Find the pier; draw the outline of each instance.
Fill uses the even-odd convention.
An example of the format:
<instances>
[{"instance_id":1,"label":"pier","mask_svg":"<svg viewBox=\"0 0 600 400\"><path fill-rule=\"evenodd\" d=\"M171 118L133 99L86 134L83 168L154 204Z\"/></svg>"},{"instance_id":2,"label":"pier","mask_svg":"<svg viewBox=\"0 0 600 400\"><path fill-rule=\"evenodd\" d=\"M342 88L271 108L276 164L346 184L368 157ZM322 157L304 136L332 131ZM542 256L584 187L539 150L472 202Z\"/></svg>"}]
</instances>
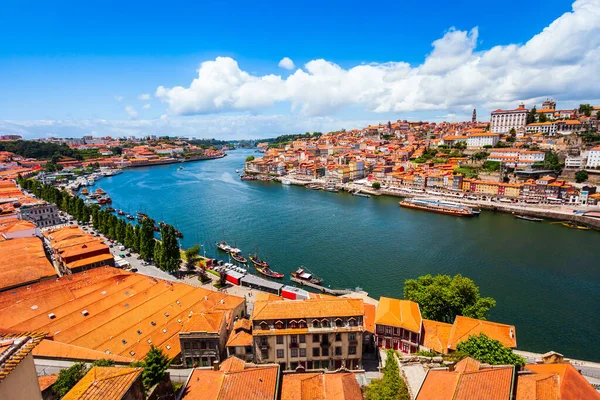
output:
<instances>
[{"instance_id":1,"label":"pier","mask_svg":"<svg viewBox=\"0 0 600 400\"><path fill-rule=\"evenodd\" d=\"M290 277L290 280L298 284L303 286L307 286L320 291L324 293L335 295L344 295L352 293L354 291L347 289L333 289L329 288L319 285L308 282L294 277Z\"/></svg>"}]
</instances>

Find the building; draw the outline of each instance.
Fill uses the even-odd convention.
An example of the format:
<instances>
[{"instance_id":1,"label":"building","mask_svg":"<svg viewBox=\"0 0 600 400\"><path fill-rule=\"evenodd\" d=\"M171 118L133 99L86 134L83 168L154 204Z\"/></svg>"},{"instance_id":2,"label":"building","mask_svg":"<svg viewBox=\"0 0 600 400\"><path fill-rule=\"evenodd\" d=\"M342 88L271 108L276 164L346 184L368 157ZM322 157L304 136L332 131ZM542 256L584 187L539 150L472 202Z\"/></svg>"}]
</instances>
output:
<instances>
[{"instance_id":1,"label":"building","mask_svg":"<svg viewBox=\"0 0 600 400\"><path fill-rule=\"evenodd\" d=\"M518 108L511 110L507 110L497 109L491 113L490 130L492 133L501 134L509 133L513 129L517 131L524 128L526 124L528 111L522 103L521 103Z\"/></svg>"},{"instance_id":2,"label":"building","mask_svg":"<svg viewBox=\"0 0 600 400\"><path fill-rule=\"evenodd\" d=\"M194 369L187 381L179 400L236 400L241 399L264 400L277 400L280 383L280 373L278 365L248 366L241 360L232 357L222 363L218 370L204 369Z\"/></svg>"},{"instance_id":3,"label":"building","mask_svg":"<svg viewBox=\"0 0 600 400\"><path fill-rule=\"evenodd\" d=\"M499 141L499 135L494 133L484 132L479 133L473 133L468 136L467 141L467 147L472 148L481 148L485 146L489 146L494 147Z\"/></svg>"},{"instance_id":4,"label":"building","mask_svg":"<svg viewBox=\"0 0 600 400\"><path fill-rule=\"evenodd\" d=\"M43 246L42 241L36 237L20 238L0 241L0 292L7 291L14 288L33 284L37 282L54 278L57 276L57 272L47 258Z\"/></svg>"},{"instance_id":5,"label":"building","mask_svg":"<svg viewBox=\"0 0 600 400\"><path fill-rule=\"evenodd\" d=\"M214 362L220 363L225 353L225 344L227 336L227 317L225 313L220 311L191 315L182 328L179 335L182 359L185 366L189 367L196 366L212 366Z\"/></svg>"},{"instance_id":6,"label":"building","mask_svg":"<svg viewBox=\"0 0 600 400\"><path fill-rule=\"evenodd\" d=\"M142 381L142 374L143 368L115 367L101 367L95 366L61 399L66 400L82 400L91 399L114 400L145 400L145 393Z\"/></svg>"},{"instance_id":7,"label":"building","mask_svg":"<svg viewBox=\"0 0 600 400\"><path fill-rule=\"evenodd\" d=\"M305 373L287 374L282 377L281 400L362 400L363 398L361 390L354 373L347 372L343 373L330 373L319 372L315 373Z\"/></svg>"},{"instance_id":8,"label":"building","mask_svg":"<svg viewBox=\"0 0 600 400\"><path fill-rule=\"evenodd\" d=\"M55 279L48 280L0 293L0 312L3 329L35 331L39 328L52 334L53 341L49 341L47 354L59 354L65 348L72 354L71 358L84 357L94 357L99 353L109 356L116 355L124 358L138 360L143 359L152 345L159 348L176 363L181 363L181 342L179 334L185 327L191 315L220 311L229 312L231 318L244 316L246 312L244 298L233 296L220 292L197 288L182 283L163 280L110 267L101 267ZM91 354L76 355L86 351Z\"/></svg>"},{"instance_id":9,"label":"building","mask_svg":"<svg viewBox=\"0 0 600 400\"><path fill-rule=\"evenodd\" d=\"M0 399L21 400L41 399L42 395L33 359L32 350L44 339L44 334L34 333L7 333L0 331Z\"/></svg>"},{"instance_id":10,"label":"building","mask_svg":"<svg viewBox=\"0 0 600 400\"><path fill-rule=\"evenodd\" d=\"M375 334L377 346L385 348L392 348L409 354L418 351L422 330L422 320L419 305L412 301L381 297L378 304L375 317Z\"/></svg>"},{"instance_id":11,"label":"building","mask_svg":"<svg viewBox=\"0 0 600 400\"><path fill-rule=\"evenodd\" d=\"M566 156L565 163L565 168L571 169L572 168L580 169L585 167L587 163L587 152L582 152L578 155L573 155L569 154Z\"/></svg>"},{"instance_id":12,"label":"building","mask_svg":"<svg viewBox=\"0 0 600 400\"><path fill-rule=\"evenodd\" d=\"M544 400L548 399L557 400L569 400L573 399L600 400L600 393L594 389L586 379L570 364L562 363L527 364L524 368L525 373L518 376L516 394L516 400Z\"/></svg>"},{"instance_id":13,"label":"building","mask_svg":"<svg viewBox=\"0 0 600 400\"><path fill-rule=\"evenodd\" d=\"M588 157L586 165L587 168L596 168L600 167L600 146L596 146L596 147L591 148L588 153Z\"/></svg>"},{"instance_id":14,"label":"building","mask_svg":"<svg viewBox=\"0 0 600 400\"><path fill-rule=\"evenodd\" d=\"M483 367L479 361L467 357L456 364L453 369L429 369L421 386L416 396L416 400L512 400L514 381L514 366L506 366Z\"/></svg>"},{"instance_id":15,"label":"building","mask_svg":"<svg viewBox=\"0 0 600 400\"><path fill-rule=\"evenodd\" d=\"M0 220L0 238L7 239L13 239L30 237L34 237L38 236L39 231L36 226L36 225L31 222L22 220L17 218L8 218Z\"/></svg>"},{"instance_id":16,"label":"building","mask_svg":"<svg viewBox=\"0 0 600 400\"><path fill-rule=\"evenodd\" d=\"M280 297L269 295L260 295L256 300L252 315L252 331L255 362L262 363L278 363L282 370L336 370L344 367L350 370L359 369L362 365L362 342L364 330L364 309L362 299L357 299L326 297L301 300L284 300Z\"/></svg>"},{"instance_id":17,"label":"building","mask_svg":"<svg viewBox=\"0 0 600 400\"><path fill-rule=\"evenodd\" d=\"M245 318L240 318L235 321L233 329L226 343L228 357L235 356L246 361L253 361L253 354L252 322Z\"/></svg>"},{"instance_id":18,"label":"building","mask_svg":"<svg viewBox=\"0 0 600 400\"><path fill-rule=\"evenodd\" d=\"M61 223L56 205L51 203L41 202L34 204L28 204L22 205L19 209L19 216L21 219L30 221L36 224L40 228L50 227Z\"/></svg>"},{"instance_id":19,"label":"building","mask_svg":"<svg viewBox=\"0 0 600 400\"><path fill-rule=\"evenodd\" d=\"M525 129L528 134L535 134L540 133L544 135L553 136L557 133L557 125L552 122L534 122L536 123L527 124Z\"/></svg>"}]
</instances>

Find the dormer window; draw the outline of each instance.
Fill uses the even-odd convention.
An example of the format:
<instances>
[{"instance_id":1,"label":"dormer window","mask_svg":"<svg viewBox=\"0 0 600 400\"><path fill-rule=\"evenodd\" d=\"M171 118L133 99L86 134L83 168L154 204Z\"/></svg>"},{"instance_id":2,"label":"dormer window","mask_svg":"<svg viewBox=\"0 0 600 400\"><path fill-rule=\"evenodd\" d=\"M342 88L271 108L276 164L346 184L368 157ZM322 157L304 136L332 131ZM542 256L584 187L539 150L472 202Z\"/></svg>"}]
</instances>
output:
<instances>
[{"instance_id":1,"label":"dormer window","mask_svg":"<svg viewBox=\"0 0 600 400\"><path fill-rule=\"evenodd\" d=\"M313 320L313 328L319 328L320 326L320 322L317 320Z\"/></svg>"},{"instance_id":2,"label":"dormer window","mask_svg":"<svg viewBox=\"0 0 600 400\"><path fill-rule=\"evenodd\" d=\"M269 328L268 323L265 321L261 321L259 325L260 325L261 329L266 330L270 329Z\"/></svg>"},{"instance_id":3,"label":"dormer window","mask_svg":"<svg viewBox=\"0 0 600 400\"><path fill-rule=\"evenodd\" d=\"M329 321L327 319L323 319L321 322L321 326L327 328L325 327L329 327Z\"/></svg>"},{"instance_id":4,"label":"dormer window","mask_svg":"<svg viewBox=\"0 0 600 400\"><path fill-rule=\"evenodd\" d=\"M335 321L336 328L337 327L342 327L343 325L343 320L339 318L338 317Z\"/></svg>"},{"instance_id":5,"label":"dormer window","mask_svg":"<svg viewBox=\"0 0 600 400\"><path fill-rule=\"evenodd\" d=\"M300 328L307 328L307 325L305 320L301 320L297 322L299 323L298 324Z\"/></svg>"},{"instance_id":6,"label":"dormer window","mask_svg":"<svg viewBox=\"0 0 600 400\"><path fill-rule=\"evenodd\" d=\"M284 327L284 325L282 321L277 321L275 324L275 328L278 329L283 329Z\"/></svg>"},{"instance_id":7,"label":"dormer window","mask_svg":"<svg viewBox=\"0 0 600 400\"><path fill-rule=\"evenodd\" d=\"M348 320L350 326L355 327L353 326L357 326L357 322L355 318L354 319L353 317Z\"/></svg>"},{"instance_id":8,"label":"dormer window","mask_svg":"<svg viewBox=\"0 0 600 400\"><path fill-rule=\"evenodd\" d=\"M296 329L298 327L298 323L294 320L293 320L289 322L289 327L292 329Z\"/></svg>"}]
</instances>

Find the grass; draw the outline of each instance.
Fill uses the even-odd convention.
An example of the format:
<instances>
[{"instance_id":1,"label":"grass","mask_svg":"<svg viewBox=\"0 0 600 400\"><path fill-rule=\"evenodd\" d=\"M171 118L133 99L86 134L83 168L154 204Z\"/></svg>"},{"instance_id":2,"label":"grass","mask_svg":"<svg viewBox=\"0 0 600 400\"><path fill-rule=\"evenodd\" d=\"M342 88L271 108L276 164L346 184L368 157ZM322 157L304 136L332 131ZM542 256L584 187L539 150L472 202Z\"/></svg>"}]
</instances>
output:
<instances>
[{"instance_id":1,"label":"grass","mask_svg":"<svg viewBox=\"0 0 600 400\"><path fill-rule=\"evenodd\" d=\"M226 284L224 285L218 284L220 283L217 283L213 284L213 287L217 288L215 289L220 289L225 287L227 286Z\"/></svg>"},{"instance_id":2,"label":"grass","mask_svg":"<svg viewBox=\"0 0 600 400\"><path fill-rule=\"evenodd\" d=\"M217 272L209 269L205 270L209 273L210 273L218 277L221 275Z\"/></svg>"}]
</instances>

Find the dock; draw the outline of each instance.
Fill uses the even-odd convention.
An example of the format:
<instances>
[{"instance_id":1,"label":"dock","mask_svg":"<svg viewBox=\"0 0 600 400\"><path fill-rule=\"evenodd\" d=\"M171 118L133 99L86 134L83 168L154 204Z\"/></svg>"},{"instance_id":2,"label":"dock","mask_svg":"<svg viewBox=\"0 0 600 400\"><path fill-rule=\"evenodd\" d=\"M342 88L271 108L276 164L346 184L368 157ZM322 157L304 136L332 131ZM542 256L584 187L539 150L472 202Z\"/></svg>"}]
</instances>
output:
<instances>
[{"instance_id":1,"label":"dock","mask_svg":"<svg viewBox=\"0 0 600 400\"><path fill-rule=\"evenodd\" d=\"M320 292L335 295L344 295L352 293L352 290L344 289L332 289L319 285L308 282L294 277L290 277L290 280L294 282L303 286L307 286L320 291Z\"/></svg>"}]
</instances>

